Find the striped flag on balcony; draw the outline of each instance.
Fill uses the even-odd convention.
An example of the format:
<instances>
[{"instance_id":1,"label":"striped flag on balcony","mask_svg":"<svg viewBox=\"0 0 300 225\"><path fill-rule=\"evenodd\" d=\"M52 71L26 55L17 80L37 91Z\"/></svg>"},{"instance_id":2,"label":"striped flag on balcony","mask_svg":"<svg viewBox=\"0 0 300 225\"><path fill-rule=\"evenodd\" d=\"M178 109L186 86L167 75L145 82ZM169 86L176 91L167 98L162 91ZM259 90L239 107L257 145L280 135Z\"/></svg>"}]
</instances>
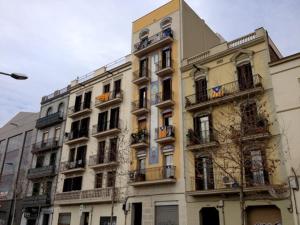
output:
<instances>
[{"instance_id":1,"label":"striped flag on balcony","mask_svg":"<svg viewBox=\"0 0 300 225\"><path fill-rule=\"evenodd\" d=\"M212 96L213 98L222 97L224 94L223 89L221 85L217 86L212 88L213 93L212 91Z\"/></svg>"}]
</instances>

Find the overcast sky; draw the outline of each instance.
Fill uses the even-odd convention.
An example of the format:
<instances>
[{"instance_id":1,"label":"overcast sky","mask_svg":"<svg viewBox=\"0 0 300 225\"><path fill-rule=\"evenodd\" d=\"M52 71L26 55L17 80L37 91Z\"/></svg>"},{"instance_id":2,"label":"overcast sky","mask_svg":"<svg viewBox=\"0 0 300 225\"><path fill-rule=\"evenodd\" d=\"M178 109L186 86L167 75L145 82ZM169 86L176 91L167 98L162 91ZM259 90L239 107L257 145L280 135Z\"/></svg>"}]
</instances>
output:
<instances>
[{"instance_id":1,"label":"overcast sky","mask_svg":"<svg viewBox=\"0 0 300 225\"><path fill-rule=\"evenodd\" d=\"M72 80L112 61L130 53L131 22L167 2L168 0L44 0L0 0L0 71L7 72L20 72L28 74L30 78L25 81L17 81L4 76L0 76L0 127L19 111L38 111L41 97L66 86ZM300 0L230 0L185 0L214 31L219 33L228 41L251 32L260 27L266 27L271 37L282 53L286 56L300 51Z\"/></svg>"}]
</instances>

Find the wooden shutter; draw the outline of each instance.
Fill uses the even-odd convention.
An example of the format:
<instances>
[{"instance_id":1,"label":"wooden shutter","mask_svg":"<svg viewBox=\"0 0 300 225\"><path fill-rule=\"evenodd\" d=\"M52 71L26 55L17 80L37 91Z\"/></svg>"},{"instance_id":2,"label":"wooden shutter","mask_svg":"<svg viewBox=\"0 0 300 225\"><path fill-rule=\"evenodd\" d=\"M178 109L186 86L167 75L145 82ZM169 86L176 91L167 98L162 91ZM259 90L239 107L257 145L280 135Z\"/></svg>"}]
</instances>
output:
<instances>
[{"instance_id":1,"label":"wooden shutter","mask_svg":"<svg viewBox=\"0 0 300 225\"><path fill-rule=\"evenodd\" d=\"M92 92L87 92L85 93L84 102L84 109L90 108L91 102L91 96Z\"/></svg>"}]
</instances>

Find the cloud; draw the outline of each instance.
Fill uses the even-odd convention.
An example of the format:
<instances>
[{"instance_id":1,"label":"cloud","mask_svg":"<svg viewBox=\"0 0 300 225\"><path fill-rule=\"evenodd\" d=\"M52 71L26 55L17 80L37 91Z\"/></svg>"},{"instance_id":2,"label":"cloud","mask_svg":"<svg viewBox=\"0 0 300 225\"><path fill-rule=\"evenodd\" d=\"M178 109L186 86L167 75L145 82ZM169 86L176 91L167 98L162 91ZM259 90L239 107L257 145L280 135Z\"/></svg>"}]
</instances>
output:
<instances>
[{"instance_id":1,"label":"cloud","mask_svg":"<svg viewBox=\"0 0 300 225\"><path fill-rule=\"evenodd\" d=\"M139 0L122 1L118 0L46 0L42 1L32 0L23 1L15 0L0 1L1 12L0 17L0 71L11 72L20 72L28 74L31 79L24 81L18 81L5 77L0 77L0 127L19 111L39 111L41 97L66 86L76 77L87 73L125 55L130 52L131 32L131 22L169 1L167 0ZM299 51L300 47L299 41L300 31L297 27L300 15L300 8L297 0L284 1L274 0L258 1L260 0L247 1L237 0L229 2L225 0L186 0L192 7L214 30L230 40L251 32L256 28L263 26L267 28L271 36L282 52L286 55Z\"/></svg>"}]
</instances>

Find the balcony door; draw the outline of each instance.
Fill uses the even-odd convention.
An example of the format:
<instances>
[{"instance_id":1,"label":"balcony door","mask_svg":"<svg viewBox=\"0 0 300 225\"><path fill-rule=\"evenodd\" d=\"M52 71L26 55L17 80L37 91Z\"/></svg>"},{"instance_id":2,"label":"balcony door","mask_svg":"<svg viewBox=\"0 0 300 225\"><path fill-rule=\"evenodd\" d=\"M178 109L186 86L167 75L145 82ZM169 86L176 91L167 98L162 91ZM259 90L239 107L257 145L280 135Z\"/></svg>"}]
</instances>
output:
<instances>
[{"instance_id":1,"label":"balcony door","mask_svg":"<svg viewBox=\"0 0 300 225\"><path fill-rule=\"evenodd\" d=\"M79 129L80 121L78 120L79 121L74 121L71 125L71 139L78 138L79 136Z\"/></svg>"},{"instance_id":2,"label":"balcony door","mask_svg":"<svg viewBox=\"0 0 300 225\"><path fill-rule=\"evenodd\" d=\"M163 86L162 101L164 101L171 100L172 98L172 82L171 78L170 78L163 80L162 85Z\"/></svg>"},{"instance_id":3,"label":"balcony door","mask_svg":"<svg viewBox=\"0 0 300 225\"><path fill-rule=\"evenodd\" d=\"M110 129L119 128L119 107L111 109L110 118Z\"/></svg>"},{"instance_id":4,"label":"balcony door","mask_svg":"<svg viewBox=\"0 0 300 225\"><path fill-rule=\"evenodd\" d=\"M211 119L211 115L206 115L204 116L198 116L194 117L194 134L198 142L202 143L206 143L210 142L211 138L211 130L212 124Z\"/></svg>"},{"instance_id":5,"label":"balcony door","mask_svg":"<svg viewBox=\"0 0 300 225\"><path fill-rule=\"evenodd\" d=\"M90 92L86 92L84 95L84 109L86 109L90 108L91 104L91 98L92 92L88 91Z\"/></svg>"},{"instance_id":6,"label":"balcony door","mask_svg":"<svg viewBox=\"0 0 300 225\"><path fill-rule=\"evenodd\" d=\"M252 70L251 65L252 64L248 63L237 67L238 81L239 86L239 90L242 91L251 88L253 88L254 84Z\"/></svg>"},{"instance_id":7,"label":"balcony door","mask_svg":"<svg viewBox=\"0 0 300 225\"><path fill-rule=\"evenodd\" d=\"M88 117L83 119L82 119L80 123L80 137L86 137L88 135L89 125L90 118Z\"/></svg>"},{"instance_id":8,"label":"balcony door","mask_svg":"<svg viewBox=\"0 0 300 225\"><path fill-rule=\"evenodd\" d=\"M107 84L103 86L103 93L109 93L110 91L110 84Z\"/></svg>"},{"instance_id":9,"label":"balcony door","mask_svg":"<svg viewBox=\"0 0 300 225\"><path fill-rule=\"evenodd\" d=\"M104 111L106 112L102 112L98 114L98 132L102 132L106 130L107 130L108 115L108 111Z\"/></svg>"},{"instance_id":10,"label":"balcony door","mask_svg":"<svg viewBox=\"0 0 300 225\"><path fill-rule=\"evenodd\" d=\"M83 95L78 95L77 97L76 95L75 102L74 111L77 112L81 110L82 96Z\"/></svg>"},{"instance_id":11,"label":"balcony door","mask_svg":"<svg viewBox=\"0 0 300 225\"><path fill-rule=\"evenodd\" d=\"M99 141L98 154L98 162L96 162L100 164L104 163L105 153L105 146L106 142L105 141L101 141L100 143Z\"/></svg>"},{"instance_id":12,"label":"balcony door","mask_svg":"<svg viewBox=\"0 0 300 225\"><path fill-rule=\"evenodd\" d=\"M173 155L171 154L169 155L165 155L164 157L165 171L165 175L164 173L165 177L163 177L167 179L170 178L174 178L173 159Z\"/></svg>"},{"instance_id":13,"label":"balcony door","mask_svg":"<svg viewBox=\"0 0 300 225\"><path fill-rule=\"evenodd\" d=\"M241 105L241 124L242 132L245 134L250 134L254 132L255 132L257 125L257 119L258 115L257 110L257 106L255 102L251 102L249 103L248 103Z\"/></svg>"},{"instance_id":14,"label":"balcony door","mask_svg":"<svg viewBox=\"0 0 300 225\"><path fill-rule=\"evenodd\" d=\"M110 146L109 157L109 161L111 162L115 162L117 159L117 140L119 139L115 138L112 138L114 139L110 139Z\"/></svg>"},{"instance_id":15,"label":"balcony door","mask_svg":"<svg viewBox=\"0 0 300 225\"><path fill-rule=\"evenodd\" d=\"M195 178L196 190L205 190L212 189L214 188L213 165L212 161L210 157L199 157L195 158Z\"/></svg>"},{"instance_id":16,"label":"balcony door","mask_svg":"<svg viewBox=\"0 0 300 225\"><path fill-rule=\"evenodd\" d=\"M86 146L81 146L77 148L76 161L77 166L76 164L76 166L81 167L83 167L85 163L86 151Z\"/></svg>"},{"instance_id":17,"label":"balcony door","mask_svg":"<svg viewBox=\"0 0 300 225\"><path fill-rule=\"evenodd\" d=\"M148 58L145 58L140 60L140 64L139 77L146 77L148 76L147 71L148 73Z\"/></svg>"},{"instance_id":18,"label":"balcony door","mask_svg":"<svg viewBox=\"0 0 300 225\"><path fill-rule=\"evenodd\" d=\"M201 78L203 79L196 80L195 83L196 102L197 103L204 102L202 101L207 101L208 97L207 90L207 83L206 78Z\"/></svg>"},{"instance_id":19,"label":"balcony door","mask_svg":"<svg viewBox=\"0 0 300 225\"><path fill-rule=\"evenodd\" d=\"M139 89L139 108L145 108L147 107L146 102L147 104L147 87L146 87Z\"/></svg>"},{"instance_id":20,"label":"balcony door","mask_svg":"<svg viewBox=\"0 0 300 225\"><path fill-rule=\"evenodd\" d=\"M121 93L121 79L114 81L114 98L119 97L121 96L119 96Z\"/></svg>"},{"instance_id":21,"label":"balcony door","mask_svg":"<svg viewBox=\"0 0 300 225\"><path fill-rule=\"evenodd\" d=\"M162 69L169 67L171 67L171 49L172 48L168 47L164 49L163 48L162 55Z\"/></svg>"}]
</instances>

